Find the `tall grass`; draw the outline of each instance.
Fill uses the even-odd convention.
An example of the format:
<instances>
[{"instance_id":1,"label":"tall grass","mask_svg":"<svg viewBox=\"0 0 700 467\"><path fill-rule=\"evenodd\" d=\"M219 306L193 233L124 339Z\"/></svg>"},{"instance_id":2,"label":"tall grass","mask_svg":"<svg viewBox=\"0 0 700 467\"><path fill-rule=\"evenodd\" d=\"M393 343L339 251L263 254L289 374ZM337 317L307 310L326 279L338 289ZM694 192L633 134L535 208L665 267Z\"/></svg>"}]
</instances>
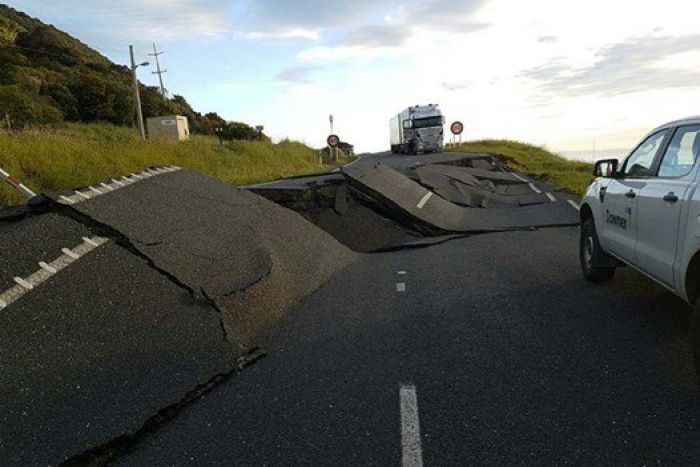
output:
<instances>
[{"instance_id":1,"label":"tall grass","mask_svg":"<svg viewBox=\"0 0 700 467\"><path fill-rule=\"evenodd\" d=\"M505 140L480 140L450 146L449 151L460 152L486 153L504 157L508 160L512 169L541 180L552 183L565 190L582 196L591 181L592 165L586 162L572 161L549 151L545 148L515 141Z\"/></svg>"},{"instance_id":2,"label":"tall grass","mask_svg":"<svg viewBox=\"0 0 700 467\"><path fill-rule=\"evenodd\" d=\"M102 124L69 124L56 130L32 130L16 133L0 132L0 166L37 192L51 192L92 185L119 176L142 170L150 166L175 165L212 177L233 185L247 184L295 175L327 171L331 165L327 160L320 166L318 152L300 143L285 141L276 144L264 142L233 141L220 145L217 138L194 135L189 142L180 143L162 140L141 141L136 130ZM0 181L0 206L16 205L26 201L13 189ZM341 163L350 161L344 158Z\"/></svg>"}]
</instances>

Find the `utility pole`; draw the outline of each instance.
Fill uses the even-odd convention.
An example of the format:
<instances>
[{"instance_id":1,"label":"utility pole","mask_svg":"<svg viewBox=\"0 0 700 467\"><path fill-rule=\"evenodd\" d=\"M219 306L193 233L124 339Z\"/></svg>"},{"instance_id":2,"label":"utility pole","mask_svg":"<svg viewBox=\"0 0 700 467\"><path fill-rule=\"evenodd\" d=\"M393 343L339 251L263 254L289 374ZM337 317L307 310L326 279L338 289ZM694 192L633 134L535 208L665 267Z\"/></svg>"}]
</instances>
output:
<instances>
[{"instance_id":1,"label":"utility pole","mask_svg":"<svg viewBox=\"0 0 700 467\"><path fill-rule=\"evenodd\" d=\"M164 99L166 98L166 92L163 81L162 75L168 71L166 70L161 70L158 57L165 52L158 52L155 43L153 43L153 53L147 55L155 57L157 71L151 73L153 74L157 74L159 79L161 93Z\"/></svg>"},{"instance_id":2,"label":"utility pole","mask_svg":"<svg viewBox=\"0 0 700 467\"><path fill-rule=\"evenodd\" d=\"M135 62L133 45L130 45L129 47L131 63L131 69L133 77L133 82L135 98L137 110L137 121L141 135L142 139L145 140L146 138L143 117L140 95L139 86L136 71L139 66L148 66L149 64L147 61L137 65Z\"/></svg>"}]
</instances>

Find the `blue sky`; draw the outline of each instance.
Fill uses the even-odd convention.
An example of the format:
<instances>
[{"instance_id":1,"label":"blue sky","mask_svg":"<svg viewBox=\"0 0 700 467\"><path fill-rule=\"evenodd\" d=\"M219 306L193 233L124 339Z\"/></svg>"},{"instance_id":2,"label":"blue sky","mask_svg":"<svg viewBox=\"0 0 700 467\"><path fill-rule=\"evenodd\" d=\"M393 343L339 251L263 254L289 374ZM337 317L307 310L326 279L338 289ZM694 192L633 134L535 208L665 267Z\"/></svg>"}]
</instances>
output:
<instances>
[{"instance_id":1,"label":"blue sky","mask_svg":"<svg viewBox=\"0 0 700 467\"><path fill-rule=\"evenodd\" d=\"M466 123L466 138L516 138L562 150L585 150L595 144L598 149L629 147L650 128L667 120L700 113L700 2L689 0L666 0L661 9L656 2L593 0L578 2L555 0L356 0L352 2L329 0L135 0L107 1L85 0L23 0L10 5L65 30L119 63L128 63L128 44L133 43L142 59L155 41L164 52L165 83L170 92L184 95L198 111L215 111L228 119L265 125L266 132L276 138L290 137L321 147L328 132L328 113L335 114L337 132L363 152L387 149L389 118L407 105L439 103L449 120L460 119ZM157 84L157 78L144 69L140 75L141 82Z\"/></svg>"}]
</instances>

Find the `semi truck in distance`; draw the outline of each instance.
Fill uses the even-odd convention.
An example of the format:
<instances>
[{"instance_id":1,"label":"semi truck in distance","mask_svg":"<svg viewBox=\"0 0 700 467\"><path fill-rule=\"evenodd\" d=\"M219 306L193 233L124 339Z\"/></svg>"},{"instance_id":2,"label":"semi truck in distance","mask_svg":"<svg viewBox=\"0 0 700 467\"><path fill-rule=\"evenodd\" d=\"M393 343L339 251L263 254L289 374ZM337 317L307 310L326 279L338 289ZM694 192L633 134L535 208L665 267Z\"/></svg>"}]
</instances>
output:
<instances>
[{"instance_id":1,"label":"semi truck in distance","mask_svg":"<svg viewBox=\"0 0 700 467\"><path fill-rule=\"evenodd\" d=\"M392 154L413 154L433 152L439 152L443 150L444 124L444 118L437 104L430 104L426 106L417 105L406 109L390 120L390 141Z\"/></svg>"}]
</instances>

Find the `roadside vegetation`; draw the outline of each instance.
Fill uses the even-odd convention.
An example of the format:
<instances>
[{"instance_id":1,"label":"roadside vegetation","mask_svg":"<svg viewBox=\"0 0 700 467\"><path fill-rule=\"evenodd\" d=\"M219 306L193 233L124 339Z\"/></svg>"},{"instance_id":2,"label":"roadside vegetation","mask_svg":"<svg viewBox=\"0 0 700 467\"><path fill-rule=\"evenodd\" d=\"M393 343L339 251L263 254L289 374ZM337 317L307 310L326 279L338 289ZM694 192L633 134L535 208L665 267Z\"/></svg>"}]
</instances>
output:
<instances>
[{"instance_id":1,"label":"roadside vegetation","mask_svg":"<svg viewBox=\"0 0 700 467\"><path fill-rule=\"evenodd\" d=\"M334 167L326 154L323 165L319 165L319 152L301 143L288 141L278 143L232 140L221 145L216 137L193 135L190 141L181 143L161 140L141 141L137 130L105 124L65 124L58 128L47 130L27 130L19 132L0 131L0 166L37 192L53 192L92 185L153 166L176 165L233 185L241 185L271 180L282 177L327 171ZM12 187L0 181L0 206L18 205L27 202ZM341 156L340 164L350 162L349 158Z\"/></svg>"},{"instance_id":2,"label":"roadside vegetation","mask_svg":"<svg viewBox=\"0 0 700 467\"><path fill-rule=\"evenodd\" d=\"M511 169L540 180L551 183L569 192L582 196L592 179L592 165L586 162L572 161L541 147L515 141L505 140L479 140L450 146L447 150L454 152L486 153L506 158Z\"/></svg>"}]
</instances>

